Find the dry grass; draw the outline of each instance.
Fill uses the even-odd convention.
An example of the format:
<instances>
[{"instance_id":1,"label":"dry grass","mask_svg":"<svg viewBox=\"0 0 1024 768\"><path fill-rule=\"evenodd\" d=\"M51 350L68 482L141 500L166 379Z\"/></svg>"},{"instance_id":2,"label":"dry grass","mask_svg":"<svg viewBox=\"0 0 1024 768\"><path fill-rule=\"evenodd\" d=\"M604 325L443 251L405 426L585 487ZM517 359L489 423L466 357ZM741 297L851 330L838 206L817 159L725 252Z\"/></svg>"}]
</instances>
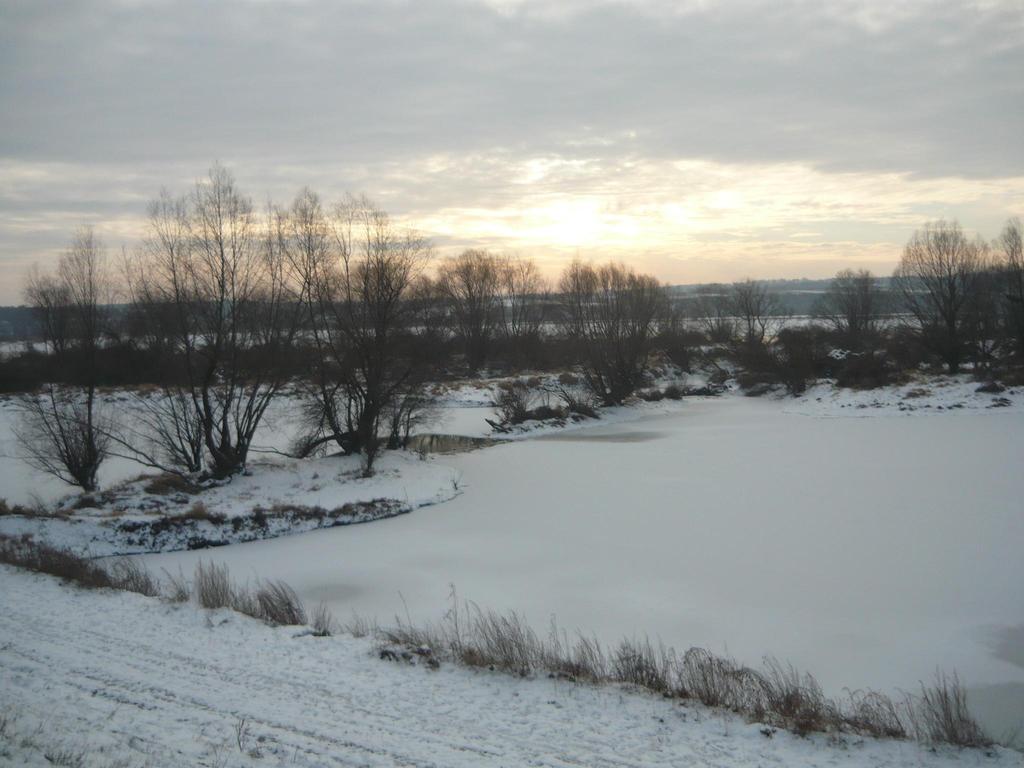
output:
<instances>
[{"instance_id":1,"label":"dry grass","mask_svg":"<svg viewBox=\"0 0 1024 768\"><path fill-rule=\"evenodd\" d=\"M677 668L677 678L679 682L679 690L684 697L697 699L707 706L737 708L739 698L736 693L736 682L739 677L739 667L730 659L713 654L703 648L691 648L683 656Z\"/></svg>"},{"instance_id":2,"label":"dry grass","mask_svg":"<svg viewBox=\"0 0 1024 768\"><path fill-rule=\"evenodd\" d=\"M842 704L824 695L815 677L774 659L767 659L759 671L696 647L680 655L672 648L642 640L624 640L609 654L597 640L580 635L572 641L553 624L548 639L541 638L518 613L501 614L459 601L453 589L451 607L440 624L420 626L398 618L394 627L383 629L357 616L342 629L357 637L375 635L382 646L381 658L411 658L414 654L430 659L434 665L438 659L524 676L540 673L576 681L625 684L666 696L691 699L803 735L815 732L847 732L887 738L913 737L924 743L986 748L994 743L970 713L965 689L957 675L938 672L932 685L898 703L878 692L852 692ZM192 593L198 605L209 609L229 608L274 625L306 625L308 615L294 590L282 581L257 583L255 590L233 584L227 566L198 563L191 586L183 577L166 574L167 592L135 561L120 558L108 568L71 553L31 541L0 536L0 562L59 577L86 588L115 588L184 602ZM322 603L312 614L313 635L332 635L336 622ZM399 646L407 650L397 655L386 646Z\"/></svg>"},{"instance_id":3,"label":"dry grass","mask_svg":"<svg viewBox=\"0 0 1024 768\"><path fill-rule=\"evenodd\" d=\"M382 630L377 623L353 612L351 619L341 626L341 631L357 638L362 638L370 636L379 637Z\"/></svg>"},{"instance_id":4,"label":"dry grass","mask_svg":"<svg viewBox=\"0 0 1024 768\"><path fill-rule=\"evenodd\" d=\"M62 510L49 508L42 500L36 497L33 502L27 505L17 504L9 504L5 498L0 498L0 516L20 516L32 518L44 518L65 517L67 513Z\"/></svg>"},{"instance_id":5,"label":"dry grass","mask_svg":"<svg viewBox=\"0 0 1024 768\"><path fill-rule=\"evenodd\" d=\"M5 498L0 498L0 516L18 515L27 517L32 515L33 510L31 508L17 504L9 504Z\"/></svg>"},{"instance_id":6,"label":"dry grass","mask_svg":"<svg viewBox=\"0 0 1024 768\"><path fill-rule=\"evenodd\" d=\"M551 677L583 682L625 684L665 696L697 700L709 707L727 709L751 720L783 728L799 735L815 733L853 733L883 738L906 738L909 734L923 742L975 747L993 744L968 711L965 690L957 677L938 676L935 684L899 703L879 692L850 692L842 702L826 697L815 677L769 657L760 669L753 669L698 647L682 653L646 638L622 641L609 653L595 640L579 635L572 641L553 624L549 638L541 639L518 613L498 614L458 600L453 591L452 604L441 623L418 626L399 618L393 627L376 630L384 659L410 658L413 654L520 675L546 674ZM369 627L361 623L353 634L365 635Z\"/></svg>"},{"instance_id":7,"label":"dry grass","mask_svg":"<svg viewBox=\"0 0 1024 768\"><path fill-rule=\"evenodd\" d=\"M994 742L984 731L970 713L967 701L966 691L955 672L951 676L937 670L933 686L921 685L920 695L908 702L907 709L912 730L918 740L931 743L945 743L966 747L988 747Z\"/></svg>"},{"instance_id":8,"label":"dry grass","mask_svg":"<svg viewBox=\"0 0 1024 768\"><path fill-rule=\"evenodd\" d=\"M177 494L193 495L201 490L198 486L186 477L170 473L165 473L148 480L142 489L149 495L166 496Z\"/></svg>"},{"instance_id":9,"label":"dry grass","mask_svg":"<svg viewBox=\"0 0 1024 768\"><path fill-rule=\"evenodd\" d=\"M334 634L337 625L331 613L325 604L322 601L313 611L310 623L313 635L319 637L328 637Z\"/></svg>"},{"instance_id":10,"label":"dry grass","mask_svg":"<svg viewBox=\"0 0 1024 768\"><path fill-rule=\"evenodd\" d=\"M765 659L765 666L760 678L764 699L758 703L768 712L779 718L781 723L800 735L841 729L843 724L836 704L825 697L816 679L808 673L801 673L790 664L784 664L773 658Z\"/></svg>"},{"instance_id":11,"label":"dry grass","mask_svg":"<svg viewBox=\"0 0 1024 768\"><path fill-rule=\"evenodd\" d=\"M216 525L221 525L225 523L227 519L223 513L215 512L211 511L204 502L196 500L185 513L179 516L180 519L200 521L206 521Z\"/></svg>"},{"instance_id":12,"label":"dry grass","mask_svg":"<svg viewBox=\"0 0 1024 768\"><path fill-rule=\"evenodd\" d=\"M307 621L306 611L299 597L289 585L279 580L259 583L255 592L255 600L259 618L272 625L279 626L305 625Z\"/></svg>"},{"instance_id":13,"label":"dry grass","mask_svg":"<svg viewBox=\"0 0 1024 768\"><path fill-rule=\"evenodd\" d=\"M552 621L550 636L544 649L546 654L541 666L553 677L564 679L597 683L608 679L608 660L601 645L597 640L578 633L574 640L570 641L567 633L559 632L557 625Z\"/></svg>"},{"instance_id":14,"label":"dry grass","mask_svg":"<svg viewBox=\"0 0 1024 768\"><path fill-rule=\"evenodd\" d=\"M179 603L187 602L190 598L192 593L192 584L179 572L177 576L165 570L164 571L165 576L164 580L166 587L164 597L172 602Z\"/></svg>"},{"instance_id":15,"label":"dry grass","mask_svg":"<svg viewBox=\"0 0 1024 768\"><path fill-rule=\"evenodd\" d=\"M214 609L232 607L235 590L232 586L228 569L226 565L217 566L212 563L205 564L201 560L197 565L193 585L194 596L198 605L203 608Z\"/></svg>"},{"instance_id":16,"label":"dry grass","mask_svg":"<svg viewBox=\"0 0 1024 768\"><path fill-rule=\"evenodd\" d=\"M661 694L669 694L673 692L673 673L675 665L674 653L670 653L661 643L656 649L646 637L642 641L623 639L612 655L611 666L611 675L613 680L634 685Z\"/></svg>"},{"instance_id":17,"label":"dry grass","mask_svg":"<svg viewBox=\"0 0 1024 768\"><path fill-rule=\"evenodd\" d=\"M33 571L48 574L83 587L95 589L113 587L114 583L109 572L104 568L65 549L59 549L43 544L39 544L27 538L15 539L7 537L0 537L0 561Z\"/></svg>"},{"instance_id":18,"label":"dry grass","mask_svg":"<svg viewBox=\"0 0 1024 768\"><path fill-rule=\"evenodd\" d=\"M126 558L120 558L112 563L109 569L114 588L137 593L151 597L161 596L160 584L154 579L146 568L137 561Z\"/></svg>"},{"instance_id":19,"label":"dry grass","mask_svg":"<svg viewBox=\"0 0 1024 768\"><path fill-rule=\"evenodd\" d=\"M211 609L227 608L260 620L274 626L307 624L307 614L299 597L289 585L282 581L258 582L254 588L233 583L226 565L205 564L201 562L197 564L193 582L193 591L197 604L204 608Z\"/></svg>"},{"instance_id":20,"label":"dry grass","mask_svg":"<svg viewBox=\"0 0 1024 768\"><path fill-rule=\"evenodd\" d=\"M879 738L905 738L907 734L906 726L896 703L886 695L872 691L848 693L849 699L848 705L843 709L845 719L855 731Z\"/></svg>"}]
</instances>

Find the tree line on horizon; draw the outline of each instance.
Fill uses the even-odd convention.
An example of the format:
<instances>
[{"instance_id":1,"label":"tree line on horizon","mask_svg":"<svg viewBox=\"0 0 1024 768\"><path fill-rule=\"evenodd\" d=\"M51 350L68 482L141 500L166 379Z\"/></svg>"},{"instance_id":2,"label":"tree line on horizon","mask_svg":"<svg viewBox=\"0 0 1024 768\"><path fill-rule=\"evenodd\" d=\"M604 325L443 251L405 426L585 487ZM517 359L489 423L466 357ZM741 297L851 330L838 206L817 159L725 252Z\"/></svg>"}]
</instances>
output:
<instances>
[{"instance_id":1,"label":"tree line on horizon","mask_svg":"<svg viewBox=\"0 0 1024 768\"><path fill-rule=\"evenodd\" d=\"M80 230L52 273L32 270L24 293L36 319L47 353L28 351L0 362L0 390L19 391L19 440L33 465L89 492L97 487L97 469L109 455L127 456L154 470L223 479L244 470L256 432L275 398L287 389L302 402L302 430L290 453L301 457L328 450L361 455L368 475L381 450L399 448L431 414L430 384L449 375L476 375L487 368L512 371L578 368L580 386L559 392L566 411L620 404L644 386L653 357L687 370L698 357L737 375L744 386L775 381L798 393L809 378L832 374L856 386L883 383L897 370L937 362L953 374L968 364L977 372L1024 361L1024 267L1020 220L1010 220L995 243L969 239L955 222L929 222L911 237L886 290L871 272L842 270L822 295L811 327L788 327L780 300L763 281L745 280L726 286L705 286L683 301L673 301L662 282L621 263L571 262L552 286L532 261L472 248L450 258L434 259L429 240L397 225L369 200L351 197L329 206L307 188L287 207L272 205L259 212L224 168L218 167L182 197L165 192L150 204L144 244L114 263L91 229ZM144 385L156 392L134 392L133 420L118 420L102 403L101 387ZM838 348L850 353L840 360L830 352Z\"/></svg>"}]
</instances>

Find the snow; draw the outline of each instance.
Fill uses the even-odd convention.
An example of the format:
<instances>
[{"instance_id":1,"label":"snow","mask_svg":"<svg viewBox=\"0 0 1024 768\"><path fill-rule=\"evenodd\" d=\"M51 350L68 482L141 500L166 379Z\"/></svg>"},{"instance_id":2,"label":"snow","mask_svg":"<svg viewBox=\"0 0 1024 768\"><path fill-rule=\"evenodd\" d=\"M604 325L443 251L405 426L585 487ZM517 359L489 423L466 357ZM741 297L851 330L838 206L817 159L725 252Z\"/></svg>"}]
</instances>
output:
<instances>
[{"instance_id":1,"label":"snow","mask_svg":"<svg viewBox=\"0 0 1024 768\"><path fill-rule=\"evenodd\" d=\"M373 477L363 478L360 457L333 456L302 461L253 462L249 473L194 495L186 493L146 493L146 479L120 485L94 498L104 501L102 507L77 510L71 518L0 518L0 532L9 535L33 534L50 543L92 556L187 549L193 536L216 542L239 542L380 519L449 500L459 492L456 471L433 457L420 458L405 452L388 452L380 457ZM193 505L199 503L225 518L222 523L187 520ZM296 521L289 515L275 512L295 507L316 508L328 512L318 518L310 517ZM256 511L264 511L267 521L260 526L240 525L233 518L248 518ZM184 524L169 529L158 525L152 534L150 525L165 516L183 518ZM334 516L328 513L348 505L361 505L352 512Z\"/></svg>"},{"instance_id":2,"label":"snow","mask_svg":"<svg viewBox=\"0 0 1024 768\"><path fill-rule=\"evenodd\" d=\"M608 643L634 633L648 633L680 648L698 645L754 663L769 653L815 673L831 695L848 686L913 690L939 667L957 671L972 685L981 708L997 685L1003 693L988 704L989 725L998 733L1024 719L1024 667L992 652L997 636L1024 623L1021 599L1024 477L1013 469L1024 451L1024 418L1016 409L977 410L969 414L876 412L876 418L820 419L785 412L792 400L729 397L644 408L642 418L559 434L558 439L524 439L445 459L462 477L462 494L450 502L392 520L219 549L216 555L240 575L284 578L312 604L324 599L339 616L353 611L384 620L409 611L415 620L434 620L443 613L451 584L466 598L498 611L521 611L536 628L557 616L560 625L593 633ZM179 553L146 558L151 567L190 571L203 553Z\"/></svg>"},{"instance_id":3,"label":"snow","mask_svg":"<svg viewBox=\"0 0 1024 768\"><path fill-rule=\"evenodd\" d=\"M869 390L857 390L838 388L825 381L811 387L800 397L787 404L787 412L816 416L866 416L882 411L888 414L895 412L908 415L922 412L1006 410L1018 413L1024 412L1024 387L1010 387L1001 392L980 392L978 382L970 374L921 376L901 385Z\"/></svg>"},{"instance_id":4,"label":"snow","mask_svg":"<svg viewBox=\"0 0 1024 768\"><path fill-rule=\"evenodd\" d=\"M339 617L355 612L385 621L407 611L416 621L436 620L444 612L451 584L466 598L499 611L518 610L539 630L555 615L561 626L595 634L606 643L643 632L681 649L695 644L755 664L769 654L813 672L832 696L846 687L871 687L895 694L931 679L936 668L956 670L971 687L972 705L997 737L1024 721L1024 558L1023 476L1017 469L1024 450L1024 395L1018 387L999 394L978 393L968 377L944 377L865 393L819 386L801 398L727 396L636 404L566 430L544 427L497 446L423 463L444 470L421 487L425 497L457 482L458 497L393 519L196 552L146 557L152 569L190 572L197 560L214 555L241 578L284 578L312 605L324 599ZM468 384L450 389L443 404L452 421L431 430L484 436L489 388ZM23 486L29 474L0 464L0 472ZM1010 406L990 408L992 397L1006 397Z\"/></svg>"},{"instance_id":5,"label":"snow","mask_svg":"<svg viewBox=\"0 0 1024 768\"><path fill-rule=\"evenodd\" d=\"M54 761L97 768L127 765L166 766L436 766L485 768L489 766L618 766L870 766L947 768L1020 766L1020 755L1009 751L931 750L911 742L817 736L803 739L781 731L767 738L758 726L729 715L615 687L594 687L547 679L523 679L443 665L439 670L377 660L369 641L343 636L316 638L294 627L274 629L225 610L210 612L125 593L87 592L60 585L53 579L0 566L0 723L0 765L49 767Z\"/></svg>"}]
</instances>

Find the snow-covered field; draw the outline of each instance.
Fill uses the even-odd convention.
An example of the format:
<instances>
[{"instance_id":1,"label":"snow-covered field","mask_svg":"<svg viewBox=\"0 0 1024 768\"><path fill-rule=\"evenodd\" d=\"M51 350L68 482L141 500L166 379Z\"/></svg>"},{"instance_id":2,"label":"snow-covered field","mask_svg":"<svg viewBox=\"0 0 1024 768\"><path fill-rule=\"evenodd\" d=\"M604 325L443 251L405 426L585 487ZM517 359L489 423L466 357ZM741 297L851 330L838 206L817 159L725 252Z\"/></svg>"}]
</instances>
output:
<instances>
[{"instance_id":1,"label":"snow-covered field","mask_svg":"<svg viewBox=\"0 0 1024 768\"><path fill-rule=\"evenodd\" d=\"M238 578L284 578L312 605L325 600L337 616L440 618L453 584L461 596L498 611L519 610L540 630L556 615L560 626L594 633L605 642L644 632L680 648L696 644L754 663L769 653L813 672L831 695L848 686L909 691L941 669L957 671L971 686L972 705L997 737L1024 720L1024 514L1024 477L1018 467L1024 452L1024 400L1020 391L984 395L967 379L949 379L901 391L853 393L818 387L799 400L732 396L648 404L611 413L604 423L524 436L507 444L442 459L460 481L459 497L394 519L209 550L146 557L151 569L190 572L199 558L226 562ZM439 432L483 435L484 393L454 393ZM1011 404L992 407L995 397L1006 397Z\"/></svg>"},{"instance_id":2,"label":"snow-covered field","mask_svg":"<svg viewBox=\"0 0 1024 768\"><path fill-rule=\"evenodd\" d=\"M55 580L0 567L0 764L21 767L67 765L92 768L210 766L433 766L477 768L488 766L600 767L681 766L851 766L995 768L1020 764L1020 755L1006 750L932 750L912 742L819 736L803 739L781 731L770 737L735 716L616 687L593 687L549 679L523 679L443 665L438 670L375 659L370 642L346 637L316 638L294 627L273 629L229 611L206 612L189 605L172 605L129 593L87 592L60 586Z\"/></svg>"}]
</instances>

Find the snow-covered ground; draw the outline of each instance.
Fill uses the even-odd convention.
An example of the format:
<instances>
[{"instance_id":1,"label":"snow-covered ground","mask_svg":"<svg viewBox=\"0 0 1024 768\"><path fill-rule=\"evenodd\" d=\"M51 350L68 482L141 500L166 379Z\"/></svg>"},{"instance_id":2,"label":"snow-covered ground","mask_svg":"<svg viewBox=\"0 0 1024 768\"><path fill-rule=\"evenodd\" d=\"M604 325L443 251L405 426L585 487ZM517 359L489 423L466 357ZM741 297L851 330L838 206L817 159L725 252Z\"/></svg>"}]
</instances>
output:
<instances>
[{"instance_id":1,"label":"snow-covered ground","mask_svg":"<svg viewBox=\"0 0 1024 768\"><path fill-rule=\"evenodd\" d=\"M995 388L1002 391L987 391L986 385L981 385L969 374L952 375L920 376L902 385L869 390L855 390L838 388L827 382L817 384L811 387L800 397L788 402L785 409L789 412L822 417L837 416L844 417L899 413L909 415L923 412L964 411L968 412L1002 410L1018 413L1024 412L1024 387Z\"/></svg>"},{"instance_id":2,"label":"snow-covered ground","mask_svg":"<svg viewBox=\"0 0 1024 768\"><path fill-rule=\"evenodd\" d=\"M643 418L444 457L463 476L463 494L449 502L394 520L219 549L216 553L239 575L285 578L312 604L324 599L339 616L353 611L385 620L408 610L417 621L439 618L453 583L463 596L498 611L518 610L539 628L554 614L562 626L582 629L610 642L632 633L648 633L678 647L700 645L754 663L768 653L813 671L831 694L847 686L910 690L940 668L958 671L973 687L974 704L998 734L1024 719L1023 602L1024 557L1023 475L1016 469L1024 450L1024 415L1012 408L947 413L875 411L876 418L823 419L785 412L793 401L731 397L646 406ZM204 553L180 553L146 558L151 567L190 571Z\"/></svg>"},{"instance_id":3,"label":"snow-covered ground","mask_svg":"<svg viewBox=\"0 0 1024 768\"><path fill-rule=\"evenodd\" d=\"M975 393L976 384L960 377L865 393L816 388L800 399L727 397L643 404L609 413L602 422L560 431L548 429L484 450L437 459L460 483L458 498L395 519L192 553L146 557L151 568L190 572L198 559L214 556L240 577L284 578L312 605L324 599L339 617L355 612L384 620L407 611L416 620L436 620L445 609L451 584L465 597L498 611L519 610L539 629L556 615L561 626L594 633L605 642L644 632L680 648L696 644L754 663L768 653L810 670L834 696L847 686L906 691L931 678L936 668L956 670L970 685L973 705L997 737L1024 720L1024 577L1021 457L1024 453L1024 397L1019 389L1001 393ZM446 417L433 431L485 435L489 391L466 384L446 394ZM24 487L25 470L17 476L0 462L0 472ZM1006 397L1011 405L989 408L995 397Z\"/></svg>"},{"instance_id":4,"label":"snow-covered ground","mask_svg":"<svg viewBox=\"0 0 1024 768\"><path fill-rule=\"evenodd\" d=\"M20 767L70 765L86 768L189 766L433 766L479 768L487 766L603 767L678 766L864 766L958 768L1020 766L1020 755L1006 750L931 750L912 742L819 736L803 739L781 731L768 738L759 726L726 714L616 687L593 687L549 679L523 679L443 665L438 669L377 660L369 641L343 636L316 638L293 627L273 629L228 610L210 612L126 593L88 592L61 586L53 579L0 567L0 764Z\"/></svg>"},{"instance_id":5,"label":"snow-covered ground","mask_svg":"<svg viewBox=\"0 0 1024 768\"><path fill-rule=\"evenodd\" d=\"M459 492L457 472L436 457L420 456L410 452L384 452L378 460L372 477L364 478L361 456L329 456L297 461L273 452L285 449L295 434L297 402L284 397L273 404L250 457L247 473L196 492L149 486L157 471L123 458L110 458L101 468L101 492L90 494L86 506L82 494L70 494L68 486L29 467L21 458L14 430L17 414L12 402L0 403L0 497L9 503L60 509L66 517L0 517L0 533L11 535L32 533L57 546L65 546L87 555L102 556L189 548L203 542L227 543L273 537L289 533L379 519L448 500ZM135 402L124 392L105 394L105 408L118 408L129 417ZM252 519L257 511L259 525Z\"/></svg>"}]
</instances>

